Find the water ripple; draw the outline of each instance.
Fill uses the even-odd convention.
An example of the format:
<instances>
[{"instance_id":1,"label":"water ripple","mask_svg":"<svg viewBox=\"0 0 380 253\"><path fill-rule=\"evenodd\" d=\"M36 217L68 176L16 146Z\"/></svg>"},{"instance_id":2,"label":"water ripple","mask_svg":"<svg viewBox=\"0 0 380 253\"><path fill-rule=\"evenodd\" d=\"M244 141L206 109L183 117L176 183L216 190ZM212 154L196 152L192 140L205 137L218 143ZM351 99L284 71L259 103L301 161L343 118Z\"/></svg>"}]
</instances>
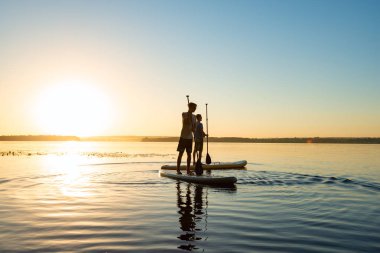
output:
<instances>
[{"instance_id":1,"label":"water ripple","mask_svg":"<svg viewBox=\"0 0 380 253\"><path fill-rule=\"evenodd\" d=\"M288 186L305 185L328 184L332 184L342 186L349 186L353 187L356 186L369 189L380 193L380 184L373 182L364 181L352 179L342 177L326 176L314 175L291 173L282 172L262 171L256 171L258 172L253 172L248 176L239 177L238 184L250 184L272 186Z\"/></svg>"},{"instance_id":2,"label":"water ripple","mask_svg":"<svg viewBox=\"0 0 380 253\"><path fill-rule=\"evenodd\" d=\"M380 252L379 183L347 176L328 176L299 173L248 170L244 171L214 171L215 175L234 175L239 179L235 188L216 188L186 183L159 177L158 172L161 163L123 163L115 162L97 166L90 165L65 168L61 170L43 170L31 173L26 168L19 178L13 174L0 177L0 190L4 190L0 196L0 252L169 252L192 251L213 253L228 252Z\"/></svg>"}]
</instances>

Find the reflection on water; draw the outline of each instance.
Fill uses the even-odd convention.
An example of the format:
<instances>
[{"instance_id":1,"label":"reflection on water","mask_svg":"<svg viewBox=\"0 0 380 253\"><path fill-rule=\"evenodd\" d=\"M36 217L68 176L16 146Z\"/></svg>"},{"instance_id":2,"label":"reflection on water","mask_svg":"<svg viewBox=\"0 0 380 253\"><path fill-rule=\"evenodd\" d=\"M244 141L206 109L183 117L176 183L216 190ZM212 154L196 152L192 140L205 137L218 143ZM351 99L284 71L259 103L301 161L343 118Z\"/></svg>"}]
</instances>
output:
<instances>
[{"instance_id":1,"label":"reflection on water","mask_svg":"<svg viewBox=\"0 0 380 253\"><path fill-rule=\"evenodd\" d=\"M191 251L198 248L195 244L195 242L202 239L206 240L208 238L202 238L202 233L207 230L207 209L208 205L207 194L207 190L206 193L205 205L203 202L203 194L204 188L199 185L193 185L186 183L177 182L177 205L179 209L178 212L180 214L179 221L180 228L183 232L177 237L184 242L177 248L181 249ZM203 219L205 221L202 223Z\"/></svg>"},{"instance_id":2,"label":"reflection on water","mask_svg":"<svg viewBox=\"0 0 380 253\"><path fill-rule=\"evenodd\" d=\"M180 249L190 251L195 250L199 250L200 246L198 242L207 240L208 238L207 232L208 228L208 212L209 202L208 198L209 190L220 193L236 193L236 187L233 186L225 188L205 186L178 181L176 184L177 192L177 203L179 218L179 226L182 232L177 238L181 240L181 244L177 247ZM205 249L201 250L205 252Z\"/></svg>"},{"instance_id":3,"label":"reflection on water","mask_svg":"<svg viewBox=\"0 0 380 253\"><path fill-rule=\"evenodd\" d=\"M81 157L76 155L68 155L63 157L56 156L52 156L48 157L45 161L46 174L60 175L55 179L58 183L57 185L61 194L67 197L88 197L92 195L90 191L91 187L90 176L86 170L87 168L82 167L78 166L85 160Z\"/></svg>"},{"instance_id":4,"label":"reflection on water","mask_svg":"<svg viewBox=\"0 0 380 253\"><path fill-rule=\"evenodd\" d=\"M249 252L329 252L333 253L380 252L380 220L379 215L380 183L380 145L280 145L214 144L213 160L233 161L243 157L248 160L247 170L213 171L215 176L236 176L238 181L235 188L224 189L185 183L159 177L157 172L163 164L169 163L171 158L155 156L149 154L170 154L173 150L173 143L93 143L86 145L78 143L78 153L73 143L60 147L58 143L0 143L0 150L15 152L19 150L30 153L46 152L48 155L12 155L0 156L0 252L34 253L51 252L166 252L193 251L213 253L226 252L236 253ZM146 154L146 156L122 158L108 155L119 153L127 154ZM105 155L100 157L87 156L90 151ZM61 151L65 155L57 155Z\"/></svg>"}]
</instances>

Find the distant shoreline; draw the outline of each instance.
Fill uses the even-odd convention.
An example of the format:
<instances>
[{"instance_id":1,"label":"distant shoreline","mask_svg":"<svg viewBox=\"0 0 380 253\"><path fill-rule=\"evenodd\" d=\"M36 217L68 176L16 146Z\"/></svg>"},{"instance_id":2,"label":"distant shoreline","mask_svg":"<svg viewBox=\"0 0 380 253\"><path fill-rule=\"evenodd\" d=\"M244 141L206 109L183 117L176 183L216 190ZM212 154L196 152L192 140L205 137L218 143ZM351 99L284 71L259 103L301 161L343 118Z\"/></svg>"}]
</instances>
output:
<instances>
[{"instance_id":1,"label":"distant shoreline","mask_svg":"<svg viewBox=\"0 0 380 253\"><path fill-rule=\"evenodd\" d=\"M238 143L314 143L337 144L380 144L380 138L376 137L348 137L344 138L340 137L306 137L284 138L253 138L231 137L210 137L208 141L213 142ZM4 135L0 137L0 141L97 141L120 142L177 142L179 138L177 137L168 137L146 136L104 136L84 137L70 136L48 135Z\"/></svg>"}]
</instances>

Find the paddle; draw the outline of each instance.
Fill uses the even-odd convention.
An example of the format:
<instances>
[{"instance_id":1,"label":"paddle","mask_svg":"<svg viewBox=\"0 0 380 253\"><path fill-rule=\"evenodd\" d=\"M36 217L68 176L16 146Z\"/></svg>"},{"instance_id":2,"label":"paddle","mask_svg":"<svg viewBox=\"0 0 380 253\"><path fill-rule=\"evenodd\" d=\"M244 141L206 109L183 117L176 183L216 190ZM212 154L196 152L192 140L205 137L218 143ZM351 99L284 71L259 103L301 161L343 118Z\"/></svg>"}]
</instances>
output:
<instances>
[{"instance_id":1,"label":"paddle","mask_svg":"<svg viewBox=\"0 0 380 253\"><path fill-rule=\"evenodd\" d=\"M191 124L192 127L193 125L192 118L192 114L188 115L190 116ZM189 101L189 95L186 95L188 104L188 107L190 102Z\"/></svg>"},{"instance_id":2,"label":"paddle","mask_svg":"<svg viewBox=\"0 0 380 253\"><path fill-rule=\"evenodd\" d=\"M207 139L207 151L206 160L206 164L211 164L212 160L211 162L211 158L208 152L208 135L209 137L208 132L208 106L207 108L208 104L206 102L206 125L207 137L206 135Z\"/></svg>"}]
</instances>

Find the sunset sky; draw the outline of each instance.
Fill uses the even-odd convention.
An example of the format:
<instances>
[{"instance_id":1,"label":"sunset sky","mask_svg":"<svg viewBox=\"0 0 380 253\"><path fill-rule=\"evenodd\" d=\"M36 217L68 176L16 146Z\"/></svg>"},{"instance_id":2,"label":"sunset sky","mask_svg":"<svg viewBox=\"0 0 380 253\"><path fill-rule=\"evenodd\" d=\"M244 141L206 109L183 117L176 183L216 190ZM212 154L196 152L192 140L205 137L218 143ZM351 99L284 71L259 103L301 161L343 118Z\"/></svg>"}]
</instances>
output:
<instances>
[{"instance_id":1,"label":"sunset sky","mask_svg":"<svg viewBox=\"0 0 380 253\"><path fill-rule=\"evenodd\" d=\"M165 1L161 0L123 1L0 1L0 135L36 134L91 135L146 135L179 136L181 125L181 112L187 110L186 94L199 106L197 112L205 115L205 102L209 103L209 128L211 136L278 137L334 136L339 137L380 137L380 1L351 0L328 1L318 0L206 1Z\"/></svg>"}]
</instances>

